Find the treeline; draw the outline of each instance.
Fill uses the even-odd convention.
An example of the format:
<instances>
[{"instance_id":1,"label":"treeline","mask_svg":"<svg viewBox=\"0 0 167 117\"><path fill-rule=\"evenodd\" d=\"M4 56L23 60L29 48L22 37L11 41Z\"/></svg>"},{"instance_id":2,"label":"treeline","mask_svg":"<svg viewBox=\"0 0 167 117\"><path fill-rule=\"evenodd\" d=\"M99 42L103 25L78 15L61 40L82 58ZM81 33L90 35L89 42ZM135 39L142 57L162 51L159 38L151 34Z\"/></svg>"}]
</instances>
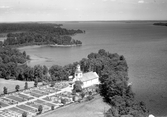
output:
<instances>
[{"instance_id":1,"label":"treeline","mask_svg":"<svg viewBox=\"0 0 167 117\"><path fill-rule=\"evenodd\" d=\"M4 46L13 45L41 45L55 44L62 45L71 45L75 44L77 45L81 45L82 43L81 41L72 39L73 38L69 36L65 36L57 35L53 33L41 33L31 32L27 32L25 33L16 33L14 34L10 33L7 35L7 39L5 40L4 41Z\"/></svg>"},{"instance_id":2,"label":"treeline","mask_svg":"<svg viewBox=\"0 0 167 117\"><path fill-rule=\"evenodd\" d=\"M21 24L23 23L21 23L13 23L9 24L0 24L0 32L3 33L8 32L7 37L7 39L2 42L1 40L0 45L8 46L9 45L18 45L16 46L23 45L37 45L50 44L67 45L73 45L73 44L77 45L81 45L82 43L81 41L72 39L72 37L71 36L76 34L79 33L83 33L84 31L77 29L79 30L68 30L64 28L61 28L62 25L50 24L29 23Z\"/></svg>"},{"instance_id":3,"label":"treeline","mask_svg":"<svg viewBox=\"0 0 167 117\"><path fill-rule=\"evenodd\" d=\"M154 23L153 25L163 26L167 26L167 23L163 23L159 22L161 23Z\"/></svg>"},{"instance_id":4,"label":"treeline","mask_svg":"<svg viewBox=\"0 0 167 117\"><path fill-rule=\"evenodd\" d=\"M25 31L30 32L53 32L58 35L73 35L77 33L83 33L83 31L78 29L79 30L68 30L64 28L62 28L60 27L64 25L60 24L56 24L46 23L0 23L0 32L3 33L8 33L22 31L27 32Z\"/></svg>"}]
</instances>

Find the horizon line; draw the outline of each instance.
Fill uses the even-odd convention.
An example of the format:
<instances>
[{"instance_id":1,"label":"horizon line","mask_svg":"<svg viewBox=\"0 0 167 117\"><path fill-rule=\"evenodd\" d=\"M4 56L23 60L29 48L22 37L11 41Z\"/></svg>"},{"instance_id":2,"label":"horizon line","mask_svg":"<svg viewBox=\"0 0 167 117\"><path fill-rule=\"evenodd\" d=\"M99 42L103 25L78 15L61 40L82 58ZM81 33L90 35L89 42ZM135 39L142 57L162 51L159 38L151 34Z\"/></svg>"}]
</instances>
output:
<instances>
[{"instance_id":1,"label":"horizon line","mask_svg":"<svg viewBox=\"0 0 167 117\"><path fill-rule=\"evenodd\" d=\"M161 21L166 22L167 20L73 20L59 21L51 21L47 20L49 21L45 20L47 21L12 21L0 22L1 23L27 23L32 22L30 23L39 22L117 22L121 21L119 22L132 21L133 22L138 21L142 22L143 21L150 21L148 22Z\"/></svg>"}]
</instances>

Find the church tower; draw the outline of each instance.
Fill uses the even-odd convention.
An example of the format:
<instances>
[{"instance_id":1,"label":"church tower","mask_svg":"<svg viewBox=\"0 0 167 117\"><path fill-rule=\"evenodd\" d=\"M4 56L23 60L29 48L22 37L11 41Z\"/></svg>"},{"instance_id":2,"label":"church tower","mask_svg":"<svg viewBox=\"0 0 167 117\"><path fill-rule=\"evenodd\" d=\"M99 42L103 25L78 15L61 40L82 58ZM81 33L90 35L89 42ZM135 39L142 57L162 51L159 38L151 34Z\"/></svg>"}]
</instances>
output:
<instances>
[{"instance_id":1,"label":"church tower","mask_svg":"<svg viewBox=\"0 0 167 117\"><path fill-rule=\"evenodd\" d=\"M75 74L74 75L76 76L74 76L76 80L76 81L81 80L79 79L83 77L83 73L82 73L79 63L76 68Z\"/></svg>"}]
</instances>

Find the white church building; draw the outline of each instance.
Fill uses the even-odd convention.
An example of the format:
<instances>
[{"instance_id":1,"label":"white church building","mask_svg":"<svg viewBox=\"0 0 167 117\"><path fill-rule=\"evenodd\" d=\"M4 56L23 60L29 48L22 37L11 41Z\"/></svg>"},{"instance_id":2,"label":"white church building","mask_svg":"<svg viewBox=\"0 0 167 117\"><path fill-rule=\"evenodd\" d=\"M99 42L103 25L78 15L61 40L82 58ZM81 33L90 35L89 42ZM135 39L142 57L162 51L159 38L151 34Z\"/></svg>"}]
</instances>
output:
<instances>
[{"instance_id":1,"label":"white church building","mask_svg":"<svg viewBox=\"0 0 167 117\"><path fill-rule=\"evenodd\" d=\"M78 64L74 75L73 84L75 81L79 81L83 82L82 88L84 88L94 85L99 84L99 77L97 73L96 72L92 72L91 70L91 72L83 73L80 68L80 65Z\"/></svg>"}]
</instances>

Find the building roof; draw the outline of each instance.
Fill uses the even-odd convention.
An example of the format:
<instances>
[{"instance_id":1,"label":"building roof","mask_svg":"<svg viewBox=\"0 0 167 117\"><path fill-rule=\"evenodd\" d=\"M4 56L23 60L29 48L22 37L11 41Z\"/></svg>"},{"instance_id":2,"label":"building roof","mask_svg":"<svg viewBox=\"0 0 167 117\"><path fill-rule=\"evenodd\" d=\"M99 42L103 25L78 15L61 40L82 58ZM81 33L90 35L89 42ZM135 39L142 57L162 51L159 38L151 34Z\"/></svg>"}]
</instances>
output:
<instances>
[{"instance_id":1,"label":"building roof","mask_svg":"<svg viewBox=\"0 0 167 117\"><path fill-rule=\"evenodd\" d=\"M94 79L99 78L98 74L95 72L86 72L88 73L84 73L82 78L81 79L82 83L83 82Z\"/></svg>"}]
</instances>

